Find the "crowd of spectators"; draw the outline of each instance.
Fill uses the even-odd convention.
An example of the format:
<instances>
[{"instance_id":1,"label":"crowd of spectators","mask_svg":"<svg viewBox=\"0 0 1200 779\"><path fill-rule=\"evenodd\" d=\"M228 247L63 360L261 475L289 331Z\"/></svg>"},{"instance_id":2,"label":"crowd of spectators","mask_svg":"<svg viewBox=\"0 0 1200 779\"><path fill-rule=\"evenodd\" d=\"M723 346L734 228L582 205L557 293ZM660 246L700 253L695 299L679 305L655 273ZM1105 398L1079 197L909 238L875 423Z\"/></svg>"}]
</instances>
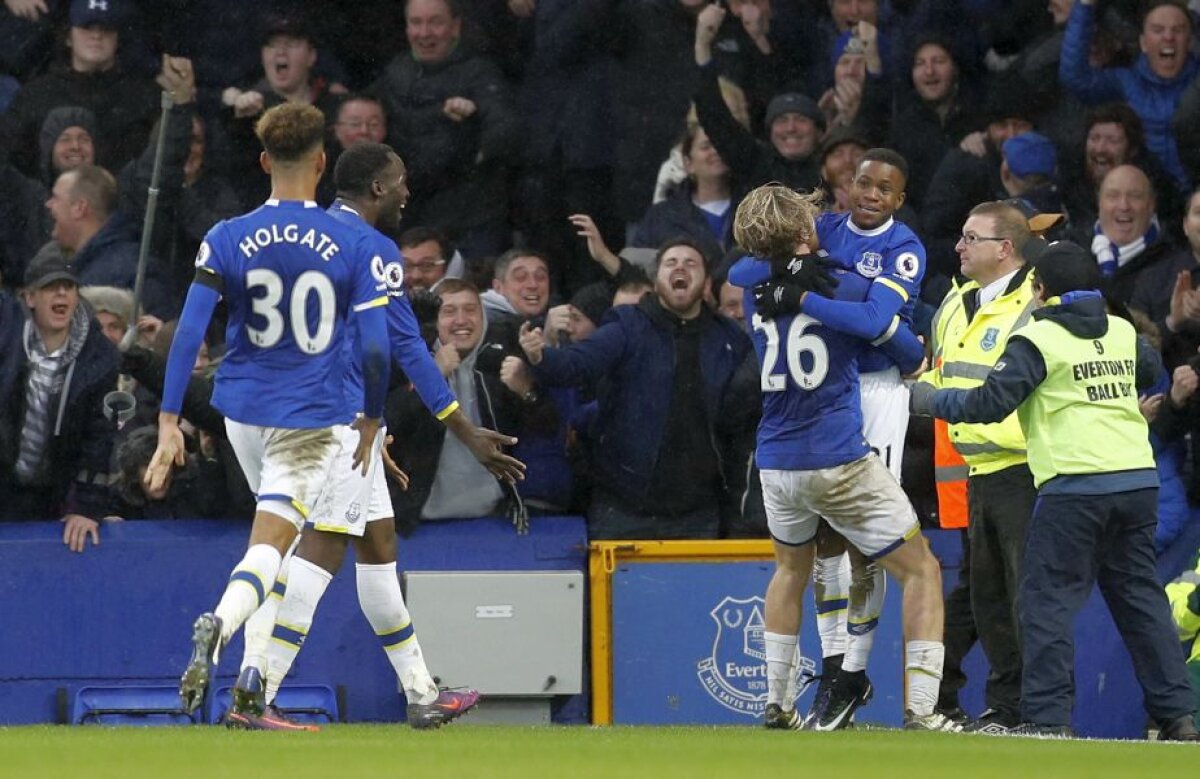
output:
<instances>
[{"instance_id":1,"label":"crowd of spectators","mask_svg":"<svg viewBox=\"0 0 1200 779\"><path fill-rule=\"evenodd\" d=\"M108 518L249 517L250 499L207 395L224 336L215 328L188 393L189 461L161 495L141 488L165 357L202 237L219 220L252 209L270 195L252 125L264 109L288 100L315 104L327 117L329 170L342 150L361 139L391 143L406 162L412 198L396 238L406 257L406 283L438 366L475 422L515 435L529 478L515 487L491 480L398 377L386 408L394 458L412 482L393 496L401 530L448 517L583 513L595 538L709 538L766 534L751 457L759 409L758 377L737 290L724 282L733 258L732 215L744 193L769 181L825 191L829 209L846 210L857 160L875 145L897 149L910 163L907 200L898 216L920 235L930 259L916 323L926 322L960 268L955 247L969 211L983 200L1016 199L1028 212L1066 214L1053 233L1091 248L1113 294L1157 347L1174 382L1157 413L1158 450L1173 453L1177 501L1200 490L1181 447L1200 424L1194 369L1200 335L1200 92L1191 11L1171 0L748 0L306 0L4 0L0 23L0 519L65 519L65 541L80 550ZM143 237L156 150L163 160L151 235ZM906 484L927 519L937 510L924 479ZM131 296L140 252L149 256L139 311ZM337 194L327 179L317 193L323 207Z\"/></svg>"}]
</instances>

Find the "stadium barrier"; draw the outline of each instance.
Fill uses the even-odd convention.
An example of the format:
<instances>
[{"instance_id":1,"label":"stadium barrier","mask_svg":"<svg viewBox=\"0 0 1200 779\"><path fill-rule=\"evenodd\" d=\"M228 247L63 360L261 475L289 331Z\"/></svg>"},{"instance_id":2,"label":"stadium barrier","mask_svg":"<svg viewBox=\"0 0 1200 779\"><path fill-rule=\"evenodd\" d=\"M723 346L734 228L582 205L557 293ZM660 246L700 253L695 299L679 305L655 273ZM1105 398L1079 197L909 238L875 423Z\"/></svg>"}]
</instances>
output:
<instances>
[{"instance_id":1,"label":"stadium barrier","mask_svg":"<svg viewBox=\"0 0 1200 779\"><path fill-rule=\"evenodd\" d=\"M591 603L592 720L594 724L759 724L766 698L762 618L763 595L773 567L770 541L632 541L591 543L589 557ZM1085 736L1109 738L1144 738L1147 719L1130 660L1099 594L1095 592L1076 623L1076 731ZM903 718L903 642L900 626L900 589L890 581L869 670L876 695L857 720L897 726ZM954 585L961 556L960 540L955 532L926 532L943 566L946 591ZM806 594L806 620L801 636L802 682L820 671L820 653L811 606L811 595ZM962 698L969 711L982 712L986 662L977 646L966 664L969 681ZM814 685L804 689L798 704L806 710Z\"/></svg>"},{"instance_id":2,"label":"stadium barrier","mask_svg":"<svg viewBox=\"0 0 1200 779\"><path fill-rule=\"evenodd\" d=\"M0 725L65 722L82 715L73 708L83 691L86 705L101 687L173 687L190 654L191 620L216 603L230 570L244 552L249 526L242 521L107 522L101 529L101 544L74 555L63 544L60 522L0 523ZM352 552L323 598L311 632L288 683L335 689L340 717L346 721L403 721L404 709L389 663L357 604ZM586 560L586 532L582 517L534 518L529 536L517 536L507 519L484 519L426 523L410 538L400 540L399 565L405 571L574 572L581 583ZM550 688L553 722L581 723L587 720L587 698L580 694L557 694ZM240 635L224 650L214 687L218 690L233 684L243 650ZM474 679L442 676L445 685L474 684ZM439 676L438 658L429 652L430 672ZM582 602L580 598L577 643L582 647ZM506 646L483 647L503 658ZM420 637L422 622L413 620Z\"/></svg>"}]
</instances>

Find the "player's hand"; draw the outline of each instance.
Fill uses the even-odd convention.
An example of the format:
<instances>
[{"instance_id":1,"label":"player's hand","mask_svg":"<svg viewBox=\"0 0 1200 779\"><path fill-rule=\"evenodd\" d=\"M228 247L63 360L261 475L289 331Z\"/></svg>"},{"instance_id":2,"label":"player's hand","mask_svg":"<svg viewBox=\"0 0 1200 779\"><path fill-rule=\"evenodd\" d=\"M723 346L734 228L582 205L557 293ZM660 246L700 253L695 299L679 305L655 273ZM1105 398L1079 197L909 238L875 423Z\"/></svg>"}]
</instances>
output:
<instances>
[{"instance_id":1,"label":"player's hand","mask_svg":"<svg viewBox=\"0 0 1200 779\"><path fill-rule=\"evenodd\" d=\"M385 439L384 446L381 453L386 475L399 485L402 490L407 491L410 485L410 479L407 473L400 468L395 462L391 456L389 450L394 441L394 436L388 435Z\"/></svg>"},{"instance_id":2,"label":"player's hand","mask_svg":"<svg viewBox=\"0 0 1200 779\"><path fill-rule=\"evenodd\" d=\"M545 345L545 340L542 328L535 328L527 321L521 324L519 332L519 342L531 365L537 365L542 361Z\"/></svg>"},{"instance_id":3,"label":"player's hand","mask_svg":"<svg viewBox=\"0 0 1200 779\"><path fill-rule=\"evenodd\" d=\"M927 356L923 357L918 366L910 372L902 375L902 379L909 381L915 381L929 369L929 361Z\"/></svg>"},{"instance_id":4,"label":"player's hand","mask_svg":"<svg viewBox=\"0 0 1200 779\"><path fill-rule=\"evenodd\" d=\"M819 250L815 253L795 255L785 262L772 261L774 278L787 281L798 286L804 290L811 291L826 297L832 297L839 283L832 273L839 266L823 251Z\"/></svg>"},{"instance_id":5,"label":"player's hand","mask_svg":"<svg viewBox=\"0 0 1200 779\"><path fill-rule=\"evenodd\" d=\"M467 98L457 97L451 97L444 102L442 110L443 114L454 121L459 122L463 121L471 116L476 112L477 108L475 103Z\"/></svg>"},{"instance_id":6,"label":"player's hand","mask_svg":"<svg viewBox=\"0 0 1200 779\"><path fill-rule=\"evenodd\" d=\"M478 427L462 441L482 465L496 478L507 483L512 484L524 479L526 467L524 463L504 453L502 447L515 445L518 439L486 428Z\"/></svg>"},{"instance_id":7,"label":"player's hand","mask_svg":"<svg viewBox=\"0 0 1200 779\"><path fill-rule=\"evenodd\" d=\"M365 477L369 470L375 448L375 444L382 426L382 419L362 416L357 418L350 426L359 433L359 439L352 464L352 470L358 470Z\"/></svg>"},{"instance_id":8,"label":"player's hand","mask_svg":"<svg viewBox=\"0 0 1200 779\"><path fill-rule=\"evenodd\" d=\"M457 348L449 344L442 344L437 350L435 354L435 361L443 377L449 377L461 365L461 357Z\"/></svg>"},{"instance_id":9,"label":"player's hand","mask_svg":"<svg viewBox=\"0 0 1200 779\"><path fill-rule=\"evenodd\" d=\"M183 435L180 429L177 416L174 420L163 420L160 416L159 427L158 446L147 467L142 481L152 493L162 490L170 477L173 466L183 466L185 462L185 448Z\"/></svg>"},{"instance_id":10,"label":"player's hand","mask_svg":"<svg viewBox=\"0 0 1200 779\"><path fill-rule=\"evenodd\" d=\"M99 545L99 523L85 516L77 514L68 514L63 519L64 525L63 542L73 552L82 552L86 545L87 537L91 538L93 545Z\"/></svg>"},{"instance_id":11,"label":"player's hand","mask_svg":"<svg viewBox=\"0 0 1200 779\"><path fill-rule=\"evenodd\" d=\"M754 287L752 291L756 312L764 319L769 320L799 313L801 309L801 305L806 291L797 285L790 282L772 279Z\"/></svg>"}]
</instances>

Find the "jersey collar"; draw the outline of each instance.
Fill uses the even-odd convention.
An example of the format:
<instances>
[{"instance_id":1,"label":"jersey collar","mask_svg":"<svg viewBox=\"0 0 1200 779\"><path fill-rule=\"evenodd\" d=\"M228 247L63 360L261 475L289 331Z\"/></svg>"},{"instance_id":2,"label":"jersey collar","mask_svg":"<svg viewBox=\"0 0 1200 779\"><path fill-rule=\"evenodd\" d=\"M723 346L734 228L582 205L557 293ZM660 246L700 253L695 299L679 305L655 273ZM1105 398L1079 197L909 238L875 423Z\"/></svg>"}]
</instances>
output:
<instances>
[{"instance_id":1,"label":"jersey collar","mask_svg":"<svg viewBox=\"0 0 1200 779\"><path fill-rule=\"evenodd\" d=\"M265 205L271 207L278 207L285 204L289 205L293 205L297 203L302 203L304 208L317 208L318 206L316 202L311 200L299 201L281 201L276 198L270 198L265 201Z\"/></svg>"},{"instance_id":2,"label":"jersey collar","mask_svg":"<svg viewBox=\"0 0 1200 779\"><path fill-rule=\"evenodd\" d=\"M874 229L870 230L865 230L857 226L853 221L853 217L847 217L846 224L850 231L860 236L869 237L875 237L882 234L891 228L894 222L894 217L890 217L885 223Z\"/></svg>"}]
</instances>

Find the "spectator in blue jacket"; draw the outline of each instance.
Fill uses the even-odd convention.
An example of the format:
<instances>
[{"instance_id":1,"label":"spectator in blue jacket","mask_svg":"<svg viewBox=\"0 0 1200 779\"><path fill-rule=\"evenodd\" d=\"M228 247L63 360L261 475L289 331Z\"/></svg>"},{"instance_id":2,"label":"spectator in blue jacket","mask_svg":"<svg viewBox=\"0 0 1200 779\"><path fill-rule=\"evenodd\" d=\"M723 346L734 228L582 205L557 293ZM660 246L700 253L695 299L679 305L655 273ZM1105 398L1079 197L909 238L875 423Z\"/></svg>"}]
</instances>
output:
<instances>
[{"instance_id":1,"label":"spectator in blue jacket","mask_svg":"<svg viewBox=\"0 0 1200 779\"><path fill-rule=\"evenodd\" d=\"M713 312L704 301L709 275L702 251L694 241L682 238L666 242L658 251L655 291L633 306L617 306L588 340L564 348L547 349L541 328L521 327L521 346L539 382L551 386L580 383L599 388L600 409L595 430L593 498L588 513L589 536L596 539L671 538L715 538L719 534L721 509L730 502L724 474L729 441L737 434L725 427L733 408L755 399L732 396L730 382L751 349L748 337L736 323Z\"/></svg>"},{"instance_id":2,"label":"spectator in blue jacket","mask_svg":"<svg viewBox=\"0 0 1200 779\"><path fill-rule=\"evenodd\" d=\"M51 240L69 256L81 284L113 286L133 290L139 255L139 225L125 213L117 209L117 184L109 172L97 166L81 166L60 175L46 204L54 223ZM158 262L152 258L148 264L143 291L143 310L165 320L171 319L178 308L178 302L171 299Z\"/></svg>"},{"instance_id":3,"label":"spectator in blue jacket","mask_svg":"<svg viewBox=\"0 0 1200 779\"><path fill-rule=\"evenodd\" d=\"M1174 0L1152 0L1144 17L1139 41L1141 53L1131 68L1094 69L1089 65L1088 56L1096 18L1096 0L1078 0L1071 11L1063 44L1059 73L1063 85L1086 103L1094 104L1117 100L1126 101L1144 122L1147 146L1161 162L1181 190L1188 188L1190 173L1184 168L1171 126L1171 121L1185 91L1200 69L1200 64L1189 51L1192 37L1192 23L1187 8Z\"/></svg>"}]
</instances>

